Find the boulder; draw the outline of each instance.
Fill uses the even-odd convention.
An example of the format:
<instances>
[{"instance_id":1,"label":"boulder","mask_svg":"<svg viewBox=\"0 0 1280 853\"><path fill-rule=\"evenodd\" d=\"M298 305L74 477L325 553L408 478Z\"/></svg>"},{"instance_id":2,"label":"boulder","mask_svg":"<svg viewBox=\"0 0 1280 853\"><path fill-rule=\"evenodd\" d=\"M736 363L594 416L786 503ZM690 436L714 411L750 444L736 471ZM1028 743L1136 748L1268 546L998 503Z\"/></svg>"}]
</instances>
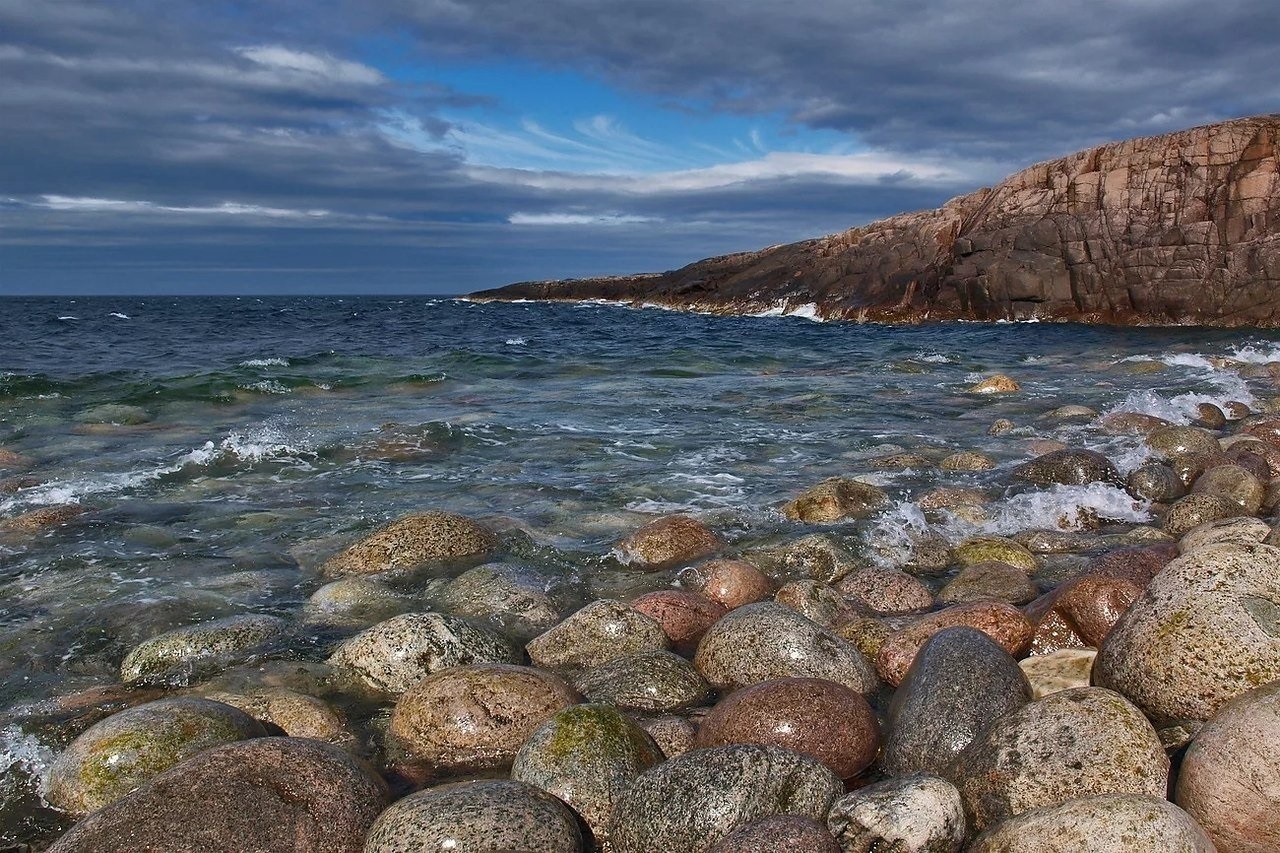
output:
<instances>
[{"instance_id":1,"label":"boulder","mask_svg":"<svg viewBox=\"0 0 1280 853\"><path fill-rule=\"evenodd\" d=\"M580 675L574 682L576 688L592 702L608 703L624 709L652 713L669 713L701 705L711 697L710 685L687 659L667 651L656 650L617 657Z\"/></svg>"},{"instance_id":2,"label":"boulder","mask_svg":"<svg viewBox=\"0 0 1280 853\"><path fill-rule=\"evenodd\" d=\"M1110 794L1085 797L1027 811L995 828L977 839L968 849L969 853L1115 853L1215 853L1215 848L1200 828L1185 812L1159 797L1127 794Z\"/></svg>"},{"instance_id":3,"label":"boulder","mask_svg":"<svg viewBox=\"0 0 1280 853\"><path fill-rule=\"evenodd\" d=\"M176 629L148 639L130 651L121 663L121 678L126 684L184 686L234 663L242 662L267 649L269 645L285 638L288 624L276 617L263 615L240 615Z\"/></svg>"},{"instance_id":4,"label":"boulder","mask_svg":"<svg viewBox=\"0 0 1280 853\"><path fill-rule=\"evenodd\" d=\"M786 583L777 592L774 597L775 602L787 606L824 627L831 627L847 620L852 613L848 602L834 587L818 581L804 579Z\"/></svg>"},{"instance_id":5,"label":"boulder","mask_svg":"<svg viewBox=\"0 0 1280 853\"><path fill-rule=\"evenodd\" d=\"M1139 499L1164 504L1171 503L1187 494L1186 486L1171 467L1162 463L1148 463L1137 468L1128 474L1126 488L1131 495Z\"/></svg>"},{"instance_id":6,"label":"boulder","mask_svg":"<svg viewBox=\"0 0 1280 853\"><path fill-rule=\"evenodd\" d=\"M546 632L530 641L525 647L533 663L538 667L574 672L599 666L617 657L634 653L669 649L670 641L659 622L622 602L606 599L589 604Z\"/></svg>"},{"instance_id":7,"label":"boulder","mask_svg":"<svg viewBox=\"0 0 1280 853\"><path fill-rule=\"evenodd\" d=\"M1240 515L1237 506L1224 498L1214 495L1200 493L1187 495L1171 506L1165 517L1162 525L1165 532L1178 539L1191 529L1203 524Z\"/></svg>"},{"instance_id":8,"label":"boulder","mask_svg":"<svg viewBox=\"0 0 1280 853\"><path fill-rule=\"evenodd\" d=\"M1248 517L1237 517L1208 522L1191 529L1182 535L1178 543L1178 549L1181 554L1187 554L1199 548L1226 544L1250 547L1263 543L1271 533L1270 525L1260 519Z\"/></svg>"},{"instance_id":9,"label":"boulder","mask_svg":"<svg viewBox=\"0 0 1280 853\"><path fill-rule=\"evenodd\" d=\"M621 560L629 565L642 570L653 571L685 565L714 554L724 547L724 542L704 525L692 517L680 514L657 519L643 526L617 543L615 550Z\"/></svg>"},{"instance_id":10,"label":"boulder","mask_svg":"<svg viewBox=\"0 0 1280 853\"><path fill-rule=\"evenodd\" d=\"M767 817L739 826L714 845L707 853L842 853L842 848L823 823L813 818L793 815L776 815Z\"/></svg>"},{"instance_id":11,"label":"boulder","mask_svg":"<svg viewBox=\"0 0 1280 853\"><path fill-rule=\"evenodd\" d=\"M1145 439L1147 446L1156 453L1167 458L1172 458L1205 453L1219 454L1222 448L1215 436L1208 431L1197 427L1185 426L1169 426L1149 433Z\"/></svg>"},{"instance_id":12,"label":"boulder","mask_svg":"<svg viewBox=\"0 0 1280 853\"><path fill-rule=\"evenodd\" d=\"M727 612L727 607L698 594L681 590L659 590L641 595L632 601L631 607L657 621L675 649L683 653L692 654L706 630Z\"/></svg>"},{"instance_id":13,"label":"boulder","mask_svg":"<svg viewBox=\"0 0 1280 853\"><path fill-rule=\"evenodd\" d=\"M510 563L490 563L470 569L452 580L439 594L439 605L446 611L454 615L490 623L495 629L526 640L552 627L578 604L581 594L573 579Z\"/></svg>"},{"instance_id":14,"label":"boulder","mask_svg":"<svg viewBox=\"0 0 1280 853\"><path fill-rule=\"evenodd\" d=\"M360 745L342 715L321 699L282 687L262 687L238 693L220 692L207 694L205 698L237 708L262 722L271 724L291 737L306 738L327 742L356 753Z\"/></svg>"},{"instance_id":15,"label":"boulder","mask_svg":"<svg viewBox=\"0 0 1280 853\"><path fill-rule=\"evenodd\" d=\"M993 470L998 464L992 457L982 453L971 451L962 451L947 456L940 461L939 466L944 471L960 471L967 472Z\"/></svg>"},{"instance_id":16,"label":"boulder","mask_svg":"<svg viewBox=\"0 0 1280 853\"><path fill-rule=\"evenodd\" d=\"M920 650L931 637L948 628L963 626L977 629L991 638L1010 654L1017 655L1024 651L1032 639L1033 625L1017 608L1002 602L986 601L955 605L926 615L911 624L889 635L880 649L875 662L876 670L885 681L896 686L901 682Z\"/></svg>"},{"instance_id":17,"label":"boulder","mask_svg":"<svg viewBox=\"0 0 1280 853\"><path fill-rule=\"evenodd\" d=\"M1023 569L1002 562L990 561L966 566L938 592L937 603L948 605L987 600L1001 601L1012 604L1025 604L1037 596L1037 588Z\"/></svg>"},{"instance_id":18,"label":"boulder","mask_svg":"<svg viewBox=\"0 0 1280 853\"><path fill-rule=\"evenodd\" d=\"M871 567L850 573L835 584L835 590L852 603L874 613L881 614L902 614L928 609L933 605L933 594L921 581L906 572L878 567Z\"/></svg>"},{"instance_id":19,"label":"boulder","mask_svg":"<svg viewBox=\"0 0 1280 853\"><path fill-rule=\"evenodd\" d=\"M1012 393L1020 390L1020 385L1014 379L1003 374L995 374L979 381L968 388L966 392L977 394L991 394Z\"/></svg>"},{"instance_id":20,"label":"boulder","mask_svg":"<svg viewBox=\"0 0 1280 853\"><path fill-rule=\"evenodd\" d=\"M798 497L783 506L782 511L788 519L810 523L831 523L849 519L860 519L870 517L888 504L888 496L879 487L844 477L831 477L812 487Z\"/></svg>"},{"instance_id":21,"label":"boulder","mask_svg":"<svg viewBox=\"0 0 1280 853\"><path fill-rule=\"evenodd\" d=\"M1260 509L1266 492L1264 484L1252 473L1239 465L1228 464L1210 467L1196 478L1191 488L1192 494L1205 494L1218 496L1226 500L1236 508L1237 513L1245 515L1256 515Z\"/></svg>"},{"instance_id":22,"label":"boulder","mask_svg":"<svg viewBox=\"0 0 1280 853\"><path fill-rule=\"evenodd\" d=\"M489 530L471 519L451 513L434 511L408 514L376 530L325 562L320 570L325 577L333 578L353 574L368 574L397 569L410 569L434 562L482 558L495 552L499 546L498 538Z\"/></svg>"},{"instance_id":23,"label":"boulder","mask_svg":"<svg viewBox=\"0 0 1280 853\"><path fill-rule=\"evenodd\" d=\"M1103 455L1095 451L1074 448L1044 454L1028 462L1016 466L1011 473L1011 480L1043 486L1056 484L1071 485L1085 485L1096 482L1120 485L1123 480L1114 465Z\"/></svg>"},{"instance_id":24,"label":"boulder","mask_svg":"<svg viewBox=\"0 0 1280 853\"><path fill-rule=\"evenodd\" d=\"M956 559L962 566L973 565L986 562L1000 562L1020 568L1027 572L1034 572L1038 566L1035 556L1022 545L1011 539L995 536L980 536L968 538L956 545L954 551Z\"/></svg>"},{"instance_id":25,"label":"boulder","mask_svg":"<svg viewBox=\"0 0 1280 853\"><path fill-rule=\"evenodd\" d=\"M826 824L841 844L841 850L868 853L882 850L897 853L960 853L966 834L966 821L960 793L952 784L936 776L915 774L880 782L857 790L839 799L831 808Z\"/></svg>"},{"instance_id":26,"label":"boulder","mask_svg":"<svg viewBox=\"0 0 1280 853\"><path fill-rule=\"evenodd\" d=\"M680 571L678 578L683 587L698 593L730 610L745 605L768 599L773 595L774 583L761 571L749 563L739 560L714 560Z\"/></svg>"}]
</instances>

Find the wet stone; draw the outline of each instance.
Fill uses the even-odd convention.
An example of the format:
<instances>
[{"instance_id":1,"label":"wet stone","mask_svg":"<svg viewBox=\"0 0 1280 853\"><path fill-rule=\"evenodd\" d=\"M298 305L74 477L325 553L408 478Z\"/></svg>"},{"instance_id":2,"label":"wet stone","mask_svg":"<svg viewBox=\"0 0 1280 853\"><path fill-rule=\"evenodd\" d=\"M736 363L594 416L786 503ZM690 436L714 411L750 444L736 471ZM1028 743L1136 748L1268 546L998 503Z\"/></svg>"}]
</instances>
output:
<instances>
[{"instance_id":1,"label":"wet stone","mask_svg":"<svg viewBox=\"0 0 1280 853\"><path fill-rule=\"evenodd\" d=\"M842 477L832 477L812 487L795 499L783 506L782 511L788 519L810 523L831 523L848 519L859 519L869 517L887 505L888 497L879 487Z\"/></svg>"},{"instance_id":2,"label":"wet stone","mask_svg":"<svg viewBox=\"0 0 1280 853\"><path fill-rule=\"evenodd\" d=\"M638 569L652 571L684 565L714 554L725 546L723 541L698 520L684 515L674 515L657 519L643 526L617 543L616 551L622 561Z\"/></svg>"},{"instance_id":3,"label":"wet stone","mask_svg":"<svg viewBox=\"0 0 1280 853\"><path fill-rule=\"evenodd\" d=\"M1220 496L1201 493L1192 494L1180 499L1170 507L1163 521L1163 530L1178 539L1191 529L1206 523L1234 517L1240 514L1238 507Z\"/></svg>"},{"instance_id":4,"label":"wet stone","mask_svg":"<svg viewBox=\"0 0 1280 853\"><path fill-rule=\"evenodd\" d=\"M1021 612L1009 604L987 601L957 605L926 615L907 627L892 633L885 641L876 659L876 670L889 684L898 685L905 676L920 650L934 635L948 628L964 626L977 629L991 638L1010 654L1020 654L1032 640L1033 626Z\"/></svg>"},{"instance_id":5,"label":"wet stone","mask_svg":"<svg viewBox=\"0 0 1280 853\"><path fill-rule=\"evenodd\" d=\"M1025 604L1037 596L1037 589L1024 570L1001 562L983 562L964 567L950 582L938 592L937 602L946 605L985 600L1003 601L1012 604Z\"/></svg>"},{"instance_id":6,"label":"wet stone","mask_svg":"<svg viewBox=\"0 0 1280 853\"><path fill-rule=\"evenodd\" d=\"M871 567L850 574L836 584L835 589L842 596L854 604L877 614L903 614L927 609L933 605L933 595L925 585L908 573L890 569Z\"/></svg>"},{"instance_id":7,"label":"wet stone","mask_svg":"<svg viewBox=\"0 0 1280 853\"><path fill-rule=\"evenodd\" d=\"M1215 849L1203 832L1185 812L1160 797L1111 794L1069 800L1063 803L1028 811L1002 824L979 838L969 848L969 853L1115 853L1215 853Z\"/></svg>"},{"instance_id":8,"label":"wet stone","mask_svg":"<svg viewBox=\"0 0 1280 853\"><path fill-rule=\"evenodd\" d=\"M869 705L861 694L833 682L811 678L785 678L758 684L736 691L718 703L702 721L695 742L696 749L739 743L752 743L783 747L819 760L844 780L858 776L875 758L880 744L879 727Z\"/></svg>"},{"instance_id":9,"label":"wet stone","mask_svg":"<svg viewBox=\"0 0 1280 853\"><path fill-rule=\"evenodd\" d=\"M749 563L739 560L713 560L681 571L677 577L681 585L691 591L698 593L730 610L748 604L769 599L774 593L774 584L764 573Z\"/></svg>"},{"instance_id":10,"label":"wet stone","mask_svg":"<svg viewBox=\"0 0 1280 853\"><path fill-rule=\"evenodd\" d=\"M408 595L391 588L375 577L355 575L327 583L311 595L304 610L304 619L311 624L366 627L420 607L420 600L415 596Z\"/></svg>"},{"instance_id":11,"label":"wet stone","mask_svg":"<svg viewBox=\"0 0 1280 853\"><path fill-rule=\"evenodd\" d=\"M1146 444L1156 453L1169 458L1201 453L1221 453L1221 447L1216 437L1211 433L1198 427L1182 426L1170 426L1151 432L1146 437Z\"/></svg>"},{"instance_id":12,"label":"wet stone","mask_svg":"<svg viewBox=\"0 0 1280 853\"><path fill-rule=\"evenodd\" d=\"M793 815L777 815L759 819L738 827L711 848L707 853L842 853L842 849L823 823L813 818Z\"/></svg>"},{"instance_id":13,"label":"wet stone","mask_svg":"<svg viewBox=\"0 0 1280 853\"><path fill-rule=\"evenodd\" d=\"M439 598L440 606L451 614L489 622L496 629L511 636L528 639L557 624L565 613L570 612L580 600L580 592L571 579L552 575L528 567L505 563L491 563L468 570L450 582L441 592Z\"/></svg>"},{"instance_id":14,"label":"wet stone","mask_svg":"<svg viewBox=\"0 0 1280 853\"><path fill-rule=\"evenodd\" d=\"M1162 463L1148 463L1132 471L1127 478L1127 491L1136 498L1159 503L1170 503L1186 495L1187 488L1171 467Z\"/></svg>"},{"instance_id":15,"label":"wet stone","mask_svg":"<svg viewBox=\"0 0 1280 853\"><path fill-rule=\"evenodd\" d=\"M1143 413L1127 412L1114 412L1101 417L1100 424L1105 432L1112 434L1147 435L1172 425L1165 419Z\"/></svg>"},{"instance_id":16,"label":"wet stone","mask_svg":"<svg viewBox=\"0 0 1280 853\"><path fill-rule=\"evenodd\" d=\"M424 512L406 515L378 529L327 561L321 568L322 575L332 578L353 574L367 574L399 569L412 569L432 562L480 558L496 551L500 542L491 531L466 517L446 512Z\"/></svg>"},{"instance_id":17,"label":"wet stone","mask_svg":"<svg viewBox=\"0 0 1280 853\"><path fill-rule=\"evenodd\" d=\"M1035 557L1029 550L1011 539L995 536L980 536L966 539L955 547L955 557L962 566L988 562L1000 562L1020 568L1027 572L1034 572L1038 565Z\"/></svg>"},{"instance_id":18,"label":"wet stone","mask_svg":"<svg viewBox=\"0 0 1280 853\"><path fill-rule=\"evenodd\" d=\"M449 667L483 663L514 663L520 658L513 646L498 634L457 617L436 613L407 613L375 625L341 644L329 659L330 665L351 671L368 687L392 695L401 694L430 674Z\"/></svg>"},{"instance_id":19,"label":"wet stone","mask_svg":"<svg viewBox=\"0 0 1280 853\"><path fill-rule=\"evenodd\" d=\"M1183 534L1178 543L1178 551L1183 554L1189 553L1199 548L1223 544L1229 544L1250 547L1264 542L1271 533L1271 527L1258 518L1240 517L1208 522L1192 529Z\"/></svg>"},{"instance_id":20,"label":"wet stone","mask_svg":"<svg viewBox=\"0 0 1280 853\"><path fill-rule=\"evenodd\" d=\"M694 658L694 665L716 689L730 690L783 677L804 677L825 678L864 694L879 684L874 671L864 656L850 643L785 606L770 602L763 602L736 609L720 620L705 635Z\"/></svg>"},{"instance_id":21,"label":"wet stone","mask_svg":"<svg viewBox=\"0 0 1280 853\"><path fill-rule=\"evenodd\" d=\"M1003 374L995 374L974 384L967 389L967 393L980 394L993 394L1012 393L1020 390L1020 385L1012 378Z\"/></svg>"},{"instance_id":22,"label":"wet stone","mask_svg":"<svg viewBox=\"0 0 1280 853\"><path fill-rule=\"evenodd\" d=\"M966 472L993 470L996 466L995 460L986 454L970 451L964 451L949 455L941 460L939 466L942 470Z\"/></svg>"},{"instance_id":23,"label":"wet stone","mask_svg":"<svg viewBox=\"0 0 1280 853\"><path fill-rule=\"evenodd\" d=\"M261 615L240 615L176 629L148 639L130 651L121 664L121 678L125 683L173 686L186 686L194 680L237 662L241 662L266 649L271 642L281 640L287 632L287 624L277 617Z\"/></svg>"},{"instance_id":24,"label":"wet stone","mask_svg":"<svg viewBox=\"0 0 1280 853\"><path fill-rule=\"evenodd\" d=\"M1011 474L1011 479L1017 482L1025 482L1042 486L1057 484L1070 485L1085 485L1096 482L1119 484L1123 481L1113 464L1099 452L1081 449L1067 449L1045 454L1015 467Z\"/></svg>"},{"instance_id":25,"label":"wet stone","mask_svg":"<svg viewBox=\"0 0 1280 853\"><path fill-rule=\"evenodd\" d=\"M672 647L683 653L692 654L706 630L727 612L726 607L701 595L683 590L660 590L641 595L630 603L633 609L654 619L671 641Z\"/></svg>"},{"instance_id":26,"label":"wet stone","mask_svg":"<svg viewBox=\"0 0 1280 853\"><path fill-rule=\"evenodd\" d=\"M831 771L820 762L779 747L752 745L734 745L693 751L656 766L641 775L621 797L613 814L611 834L616 853L667 853L675 850L704 853L742 824L776 815L799 815L821 820L844 787Z\"/></svg>"},{"instance_id":27,"label":"wet stone","mask_svg":"<svg viewBox=\"0 0 1280 853\"><path fill-rule=\"evenodd\" d=\"M763 569L778 578L788 579L803 577L827 583L834 583L846 576L865 567L865 562L850 552L839 540L824 534L812 534L788 542L780 546L752 551L749 557L760 564Z\"/></svg>"},{"instance_id":28,"label":"wet stone","mask_svg":"<svg viewBox=\"0 0 1280 853\"><path fill-rule=\"evenodd\" d=\"M526 649L535 666L556 670L577 671L599 666L617 657L634 653L669 649L670 641L659 622L622 602L605 599L591 603L527 644Z\"/></svg>"},{"instance_id":29,"label":"wet stone","mask_svg":"<svg viewBox=\"0 0 1280 853\"><path fill-rule=\"evenodd\" d=\"M851 615L848 603L835 588L817 581L809 580L799 580L786 583L779 589L774 598L775 602L787 606L824 627L831 627L844 621Z\"/></svg>"},{"instance_id":30,"label":"wet stone","mask_svg":"<svg viewBox=\"0 0 1280 853\"><path fill-rule=\"evenodd\" d=\"M988 429L988 435L997 436L1004 435L1010 432L1016 428L1016 424L1012 421L1003 417L992 422Z\"/></svg>"},{"instance_id":31,"label":"wet stone","mask_svg":"<svg viewBox=\"0 0 1280 853\"><path fill-rule=\"evenodd\" d=\"M481 780L442 786L417 792L394 804L380 815L370 830L363 853L404 853L408 851L455 850L470 853L581 853L582 839L576 816L562 801L534 786L510 780Z\"/></svg>"},{"instance_id":32,"label":"wet stone","mask_svg":"<svg viewBox=\"0 0 1280 853\"><path fill-rule=\"evenodd\" d=\"M359 751L359 744L342 715L321 699L281 687L267 687L240 693L209 693L206 698L238 708L258 720L273 725L289 736L324 741L355 753Z\"/></svg>"},{"instance_id":33,"label":"wet stone","mask_svg":"<svg viewBox=\"0 0 1280 853\"><path fill-rule=\"evenodd\" d=\"M685 717L673 715L655 716L634 716L634 721L652 737L667 759L674 758L691 750L697 733L697 725L691 720Z\"/></svg>"},{"instance_id":34,"label":"wet stone","mask_svg":"<svg viewBox=\"0 0 1280 853\"><path fill-rule=\"evenodd\" d=\"M841 798L832 806L827 820L828 826L840 843L842 850L869 853L882 850L897 853L959 853L966 835L966 820L960 793L952 784L939 777L922 774L914 774L864 787Z\"/></svg>"},{"instance_id":35,"label":"wet stone","mask_svg":"<svg viewBox=\"0 0 1280 853\"><path fill-rule=\"evenodd\" d=\"M658 650L622 656L585 672L574 682L577 689L592 702L610 703L624 709L654 713L665 713L695 707L704 703L710 696L710 686L689 661L671 652Z\"/></svg>"},{"instance_id":36,"label":"wet stone","mask_svg":"<svg viewBox=\"0 0 1280 853\"><path fill-rule=\"evenodd\" d=\"M1191 490L1193 494L1205 494L1218 496L1233 504L1238 514L1255 515L1261 507L1265 494L1265 486L1251 473L1239 465L1218 465L1205 470L1193 483Z\"/></svg>"}]
</instances>

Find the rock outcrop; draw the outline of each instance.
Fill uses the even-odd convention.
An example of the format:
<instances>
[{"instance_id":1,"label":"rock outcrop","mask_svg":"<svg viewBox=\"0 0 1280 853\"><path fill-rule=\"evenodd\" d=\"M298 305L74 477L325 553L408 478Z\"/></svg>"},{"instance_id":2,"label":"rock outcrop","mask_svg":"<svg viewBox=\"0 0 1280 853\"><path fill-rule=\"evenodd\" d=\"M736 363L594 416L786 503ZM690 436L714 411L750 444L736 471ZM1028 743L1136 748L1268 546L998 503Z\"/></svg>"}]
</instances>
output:
<instances>
[{"instance_id":1,"label":"rock outcrop","mask_svg":"<svg viewBox=\"0 0 1280 853\"><path fill-rule=\"evenodd\" d=\"M901 322L958 319L1046 319L1127 324L1280 325L1280 186L1276 154L1280 139L1280 114L1234 120L1170 134L1104 145L1020 171L999 184L952 200L936 210L904 214L822 238L703 260L671 272L625 277L522 283L474 295L479 299L616 300L730 314L807 309L825 318Z\"/></svg>"}]
</instances>

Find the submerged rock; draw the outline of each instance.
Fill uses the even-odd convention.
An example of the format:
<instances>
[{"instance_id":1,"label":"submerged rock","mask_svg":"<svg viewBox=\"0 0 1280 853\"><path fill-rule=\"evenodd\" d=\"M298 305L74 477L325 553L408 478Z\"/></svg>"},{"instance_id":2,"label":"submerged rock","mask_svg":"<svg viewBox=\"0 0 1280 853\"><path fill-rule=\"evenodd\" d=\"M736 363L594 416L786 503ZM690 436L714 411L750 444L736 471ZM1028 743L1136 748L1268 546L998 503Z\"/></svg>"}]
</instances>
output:
<instances>
[{"instance_id":1,"label":"submerged rock","mask_svg":"<svg viewBox=\"0 0 1280 853\"><path fill-rule=\"evenodd\" d=\"M724 542L704 525L692 517L680 514L657 519L643 526L617 543L616 550L622 561L636 568L652 571L685 565L714 554L724 547Z\"/></svg>"},{"instance_id":2,"label":"submerged rock","mask_svg":"<svg viewBox=\"0 0 1280 853\"><path fill-rule=\"evenodd\" d=\"M483 557L497 550L498 540L494 534L471 519L452 513L432 511L406 515L380 528L355 543L323 564L320 570L324 576L334 578L351 574L367 574L397 569L412 569L431 562Z\"/></svg>"},{"instance_id":3,"label":"submerged rock","mask_svg":"<svg viewBox=\"0 0 1280 853\"><path fill-rule=\"evenodd\" d=\"M833 477L822 481L782 507L783 514L789 519L809 523L831 523L848 519L860 519L869 517L888 505L888 495L879 487L844 477Z\"/></svg>"},{"instance_id":4,"label":"submerged rock","mask_svg":"<svg viewBox=\"0 0 1280 853\"><path fill-rule=\"evenodd\" d=\"M774 583L761 571L749 563L739 560L714 560L681 571L678 577L681 584L690 590L698 593L730 610L770 598L774 591Z\"/></svg>"},{"instance_id":5,"label":"submerged rock","mask_svg":"<svg viewBox=\"0 0 1280 853\"><path fill-rule=\"evenodd\" d=\"M287 624L277 617L262 615L240 615L176 629L148 639L130 651L121 664L121 678L126 683L186 686L196 679L236 662L244 661L274 641L280 640L286 634Z\"/></svg>"},{"instance_id":6,"label":"submerged rock","mask_svg":"<svg viewBox=\"0 0 1280 853\"><path fill-rule=\"evenodd\" d=\"M572 579L551 575L529 567L505 563L492 563L470 569L451 581L441 592L439 598L441 607L454 615L488 621L496 628L520 637L532 637L553 626L579 602L579 593Z\"/></svg>"},{"instance_id":7,"label":"submerged rock","mask_svg":"<svg viewBox=\"0 0 1280 853\"><path fill-rule=\"evenodd\" d=\"M1011 393L1021 390L1020 385L1013 379L1003 374L995 374L978 382L967 389L968 393L983 394Z\"/></svg>"}]
</instances>

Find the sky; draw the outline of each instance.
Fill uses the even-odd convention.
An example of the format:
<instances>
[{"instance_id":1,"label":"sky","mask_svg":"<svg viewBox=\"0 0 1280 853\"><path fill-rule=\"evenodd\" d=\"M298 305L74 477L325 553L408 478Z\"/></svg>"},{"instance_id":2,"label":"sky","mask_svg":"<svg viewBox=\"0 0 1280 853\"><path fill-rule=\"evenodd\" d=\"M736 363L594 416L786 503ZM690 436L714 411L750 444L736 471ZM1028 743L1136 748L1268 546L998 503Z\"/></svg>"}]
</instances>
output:
<instances>
[{"instance_id":1,"label":"sky","mask_svg":"<svg viewBox=\"0 0 1280 853\"><path fill-rule=\"evenodd\" d=\"M1033 163L1103 142L1280 110L1280 17L1266 0L898 0L336 0L0 0L0 294L301 293L461 293L516 281L666 270L706 257L836 232L899 212L933 207Z\"/></svg>"}]
</instances>

